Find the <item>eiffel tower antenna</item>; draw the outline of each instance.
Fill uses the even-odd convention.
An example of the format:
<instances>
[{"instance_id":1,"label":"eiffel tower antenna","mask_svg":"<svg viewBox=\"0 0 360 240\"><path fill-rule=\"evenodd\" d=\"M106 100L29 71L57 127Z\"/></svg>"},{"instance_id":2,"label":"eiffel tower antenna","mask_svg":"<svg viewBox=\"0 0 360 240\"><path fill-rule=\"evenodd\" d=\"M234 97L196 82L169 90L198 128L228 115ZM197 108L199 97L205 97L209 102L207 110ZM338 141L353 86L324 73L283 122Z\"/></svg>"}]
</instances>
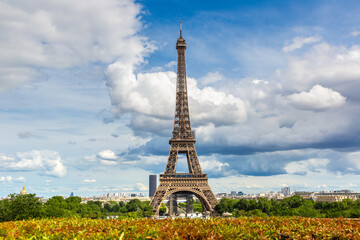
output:
<instances>
[{"instance_id":1,"label":"eiffel tower antenna","mask_svg":"<svg viewBox=\"0 0 360 240\"><path fill-rule=\"evenodd\" d=\"M218 202L208 183L208 179L207 174L204 174L201 168L199 160L196 152L195 145L196 140L193 135L191 128L188 101L185 56L186 42L182 35L182 22L180 22L180 36L177 40L176 47L178 54L177 74L176 95L174 126L171 139L169 140L170 150L167 163L164 174L160 174L160 183L152 199L151 204L156 215L158 215L161 203L169 196L175 196L172 200L176 198L176 194L194 194L201 202L205 211L212 213ZM177 173L176 168L178 156L180 154L186 154L187 162L189 173ZM173 203L173 200L168 201Z\"/></svg>"},{"instance_id":2,"label":"eiffel tower antenna","mask_svg":"<svg viewBox=\"0 0 360 240\"><path fill-rule=\"evenodd\" d=\"M182 21L180 21L180 38L182 38Z\"/></svg>"}]
</instances>

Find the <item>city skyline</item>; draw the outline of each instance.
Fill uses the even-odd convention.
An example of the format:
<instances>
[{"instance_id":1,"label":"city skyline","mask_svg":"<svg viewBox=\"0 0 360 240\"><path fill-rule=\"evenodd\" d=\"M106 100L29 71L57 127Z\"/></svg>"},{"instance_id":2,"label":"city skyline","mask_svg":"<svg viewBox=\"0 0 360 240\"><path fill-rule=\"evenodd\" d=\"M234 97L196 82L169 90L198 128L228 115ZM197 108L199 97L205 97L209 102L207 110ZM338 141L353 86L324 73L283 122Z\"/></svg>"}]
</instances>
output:
<instances>
[{"instance_id":1,"label":"city skyline","mask_svg":"<svg viewBox=\"0 0 360 240\"><path fill-rule=\"evenodd\" d=\"M348 189L360 192L359 108L360 66L360 2L305 1L301 3L264 1L218 2L108 0L99 2L79 1L35 1L31 2L2 2L0 10L0 115L1 119L0 160L0 196L19 192L24 184L28 192L41 196L68 195L72 192L85 196L98 195L107 192L148 192L148 175L162 173L167 161L175 108L176 56L175 42L178 37L179 21L183 21L183 34L189 46L186 51L189 102L192 127L196 132L196 147L202 168L209 175L209 184L215 193L235 190L250 193L277 191L286 186L300 190L327 190ZM186 172L186 162L180 158L178 168L179 172Z\"/></svg>"}]
</instances>

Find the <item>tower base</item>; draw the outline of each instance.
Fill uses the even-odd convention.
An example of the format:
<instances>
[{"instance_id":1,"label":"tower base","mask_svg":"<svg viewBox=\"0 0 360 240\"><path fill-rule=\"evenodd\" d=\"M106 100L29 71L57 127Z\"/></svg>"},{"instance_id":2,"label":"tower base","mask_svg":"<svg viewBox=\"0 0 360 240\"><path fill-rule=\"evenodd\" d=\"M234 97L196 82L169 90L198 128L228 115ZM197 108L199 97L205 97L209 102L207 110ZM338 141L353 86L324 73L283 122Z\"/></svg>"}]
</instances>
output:
<instances>
[{"instance_id":1,"label":"tower base","mask_svg":"<svg viewBox=\"0 0 360 240\"><path fill-rule=\"evenodd\" d=\"M218 203L218 202L208 183L207 174L187 174L189 173L181 174L160 174L160 183L150 203L153 208L155 215L159 215L159 211L161 204L170 194L179 193L191 193L195 195L200 201L202 205L205 212L214 213L215 207Z\"/></svg>"}]
</instances>

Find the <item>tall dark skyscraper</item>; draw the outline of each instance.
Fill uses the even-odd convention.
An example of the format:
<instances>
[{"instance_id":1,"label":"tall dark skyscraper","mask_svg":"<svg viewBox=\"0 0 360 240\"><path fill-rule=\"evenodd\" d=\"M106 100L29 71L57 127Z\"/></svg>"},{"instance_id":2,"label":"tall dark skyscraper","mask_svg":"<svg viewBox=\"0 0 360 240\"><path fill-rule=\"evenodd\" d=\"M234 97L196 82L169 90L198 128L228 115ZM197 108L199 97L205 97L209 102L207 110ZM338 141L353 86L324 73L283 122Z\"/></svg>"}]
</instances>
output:
<instances>
[{"instance_id":1,"label":"tall dark skyscraper","mask_svg":"<svg viewBox=\"0 0 360 240\"><path fill-rule=\"evenodd\" d=\"M157 175L149 175L149 197L153 197L155 192L157 188Z\"/></svg>"}]
</instances>

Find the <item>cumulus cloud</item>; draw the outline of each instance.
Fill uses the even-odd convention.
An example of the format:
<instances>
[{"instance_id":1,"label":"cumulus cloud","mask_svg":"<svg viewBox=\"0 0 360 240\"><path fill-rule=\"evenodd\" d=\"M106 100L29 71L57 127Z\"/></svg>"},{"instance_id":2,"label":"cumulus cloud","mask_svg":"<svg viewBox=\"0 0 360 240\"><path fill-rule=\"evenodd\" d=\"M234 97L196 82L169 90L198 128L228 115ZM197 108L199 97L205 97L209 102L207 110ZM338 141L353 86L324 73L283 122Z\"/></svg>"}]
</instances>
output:
<instances>
[{"instance_id":1,"label":"cumulus cloud","mask_svg":"<svg viewBox=\"0 0 360 240\"><path fill-rule=\"evenodd\" d=\"M141 23L138 17L142 7L130 0L115 0L93 1L80 0L75 3L69 0L59 1L51 1L35 0L30 4L9 1L0 3L0 21L2 25L0 32L2 43L0 47L1 54L0 59L0 91L4 91L33 79L41 77L42 73L37 69L46 68L68 68L98 61L108 63L116 59L120 61L136 63L142 60L145 53L154 47L145 39L137 34L141 27Z\"/></svg>"},{"instance_id":2,"label":"cumulus cloud","mask_svg":"<svg viewBox=\"0 0 360 240\"><path fill-rule=\"evenodd\" d=\"M311 172L325 172L326 168L329 163L329 159L313 158L314 159L302 160L304 161L291 162L286 165L284 169L288 172L286 173L295 174L305 174Z\"/></svg>"},{"instance_id":3,"label":"cumulus cloud","mask_svg":"<svg viewBox=\"0 0 360 240\"><path fill-rule=\"evenodd\" d=\"M13 181L16 182L24 182L26 181L25 177L21 176L16 178L14 178L11 176L5 176L7 177L2 176L1 178L0 176L0 182L12 183Z\"/></svg>"},{"instance_id":4,"label":"cumulus cloud","mask_svg":"<svg viewBox=\"0 0 360 240\"><path fill-rule=\"evenodd\" d=\"M173 67L177 65L177 62L175 61L171 61L164 66L168 68L169 68Z\"/></svg>"},{"instance_id":5,"label":"cumulus cloud","mask_svg":"<svg viewBox=\"0 0 360 240\"><path fill-rule=\"evenodd\" d=\"M142 183L136 183L136 185L135 185L137 190L140 191L145 191L149 190L148 186L147 186Z\"/></svg>"},{"instance_id":6,"label":"cumulus cloud","mask_svg":"<svg viewBox=\"0 0 360 240\"><path fill-rule=\"evenodd\" d=\"M358 152L353 152L348 154L347 158L348 160L352 165L351 169L349 170L355 170L360 171L360 151L356 151Z\"/></svg>"},{"instance_id":7,"label":"cumulus cloud","mask_svg":"<svg viewBox=\"0 0 360 240\"><path fill-rule=\"evenodd\" d=\"M311 37L297 37L292 39L292 43L283 47L282 51L285 52L290 52L303 47L303 45L308 44L309 44L321 41L321 38L319 37L309 36Z\"/></svg>"},{"instance_id":8,"label":"cumulus cloud","mask_svg":"<svg viewBox=\"0 0 360 240\"><path fill-rule=\"evenodd\" d=\"M116 160L118 157L113 151L109 150L103 150L99 152L98 155L101 159L110 160Z\"/></svg>"},{"instance_id":9,"label":"cumulus cloud","mask_svg":"<svg viewBox=\"0 0 360 240\"><path fill-rule=\"evenodd\" d=\"M2 177L4 176L0 177L0 182L8 182L8 183L12 182L12 177L10 176Z\"/></svg>"},{"instance_id":10,"label":"cumulus cloud","mask_svg":"<svg viewBox=\"0 0 360 240\"><path fill-rule=\"evenodd\" d=\"M322 87L322 86L318 84L314 86L309 92L305 92L297 93L287 96L287 98L293 105L302 109L313 110L322 110L334 107L338 107L345 104L346 98L339 93L329 88Z\"/></svg>"},{"instance_id":11,"label":"cumulus cloud","mask_svg":"<svg viewBox=\"0 0 360 240\"><path fill-rule=\"evenodd\" d=\"M236 174L236 172L229 168L231 166L227 163L224 163L220 161L212 156L213 157L201 157L200 159L202 170L207 173L211 173L214 176L220 175L223 176L227 175Z\"/></svg>"},{"instance_id":12,"label":"cumulus cloud","mask_svg":"<svg viewBox=\"0 0 360 240\"><path fill-rule=\"evenodd\" d=\"M11 159L10 161L6 161L2 164L1 168L7 170L33 171L46 175L57 177L62 177L66 175L67 171L66 167L63 164L60 156L58 152L49 150L32 150L32 151L20 153L17 153L17 158L12 159L12 157L2 157L5 159Z\"/></svg>"},{"instance_id":13,"label":"cumulus cloud","mask_svg":"<svg viewBox=\"0 0 360 240\"><path fill-rule=\"evenodd\" d=\"M22 176L18 177L14 179L12 176L10 176L2 177L4 176L0 177L0 182L5 182L10 183L14 181L15 182L24 182L27 180Z\"/></svg>"},{"instance_id":14,"label":"cumulus cloud","mask_svg":"<svg viewBox=\"0 0 360 240\"><path fill-rule=\"evenodd\" d=\"M360 33L360 31L354 31L350 33L352 34L351 35L355 37L359 35Z\"/></svg>"},{"instance_id":15,"label":"cumulus cloud","mask_svg":"<svg viewBox=\"0 0 360 240\"><path fill-rule=\"evenodd\" d=\"M16 180L14 181L19 182L25 182L26 181L25 177L21 176L14 179Z\"/></svg>"},{"instance_id":16,"label":"cumulus cloud","mask_svg":"<svg viewBox=\"0 0 360 240\"><path fill-rule=\"evenodd\" d=\"M100 162L104 165L112 166L117 165L117 162L105 160L100 160Z\"/></svg>"},{"instance_id":17,"label":"cumulus cloud","mask_svg":"<svg viewBox=\"0 0 360 240\"><path fill-rule=\"evenodd\" d=\"M94 183L97 181L94 179L85 179L81 181L84 183Z\"/></svg>"},{"instance_id":18,"label":"cumulus cloud","mask_svg":"<svg viewBox=\"0 0 360 240\"><path fill-rule=\"evenodd\" d=\"M16 159L14 157L5 155L6 154L1 154L0 152L0 161L4 163L7 162L13 161Z\"/></svg>"},{"instance_id":19,"label":"cumulus cloud","mask_svg":"<svg viewBox=\"0 0 360 240\"><path fill-rule=\"evenodd\" d=\"M96 155L92 154L94 155L86 156L85 155L84 160L88 161L89 162L95 162L96 160Z\"/></svg>"},{"instance_id":20,"label":"cumulus cloud","mask_svg":"<svg viewBox=\"0 0 360 240\"><path fill-rule=\"evenodd\" d=\"M131 125L134 129L139 128L148 128L144 130L151 132L156 132L165 125L162 124L168 124L170 119L173 118L175 102L176 76L176 72L160 72L140 74L135 74L133 65L125 65L119 62L116 62L108 67L106 71L107 81L112 103L118 114L132 113L132 119ZM244 121L247 115L245 104L241 99L230 94L208 87L201 89L197 86L196 80L192 78L188 78L188 93L192 123L200 125L205 123L211 122L217 125L225 125L237 123ZM151 129L153 125L157 129Z\"/></svg>"},{"instance_id":21,"label":"cumulus cloud","mask_svg":"<svg viewBox=\"0 0 360 240\"><path fill-rule=\"evenodd\" d=\"M205 76L200 78L199 81L200 81L202 85L207 85L215 82L220 81L224 79L224 76L217 71L218 72L210 72Z\"/></svg>"},{"instance_id":22,"label":"cumulus cloud","mask_svg":"<svg viewBox=\"0 0 360 240\"><path fill-rule=\"evenodd\" d=\"M315 45L301 56L293 56L288 59L288 65L283 69L277 71L277 76L281 82L283 88L288 90L293 89L304 91L306 89L317 84L329 87L336 90L340 90L346 96L358 97L358 93L353 89L356 89L360 78L360 45L354 45L350 47L331 45L326 42L322 42Z\"/></svg>"}]
</instances>

